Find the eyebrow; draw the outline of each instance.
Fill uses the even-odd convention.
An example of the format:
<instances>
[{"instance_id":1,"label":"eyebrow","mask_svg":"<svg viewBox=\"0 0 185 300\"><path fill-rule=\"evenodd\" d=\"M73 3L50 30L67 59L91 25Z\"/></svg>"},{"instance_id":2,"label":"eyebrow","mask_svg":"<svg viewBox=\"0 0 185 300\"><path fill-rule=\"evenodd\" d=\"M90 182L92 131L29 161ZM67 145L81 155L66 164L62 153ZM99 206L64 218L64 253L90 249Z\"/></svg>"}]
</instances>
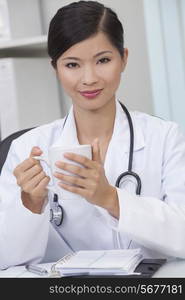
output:
<instances>
[{"instance_id":1,"label":"eyebrow","mask_svg":"<svg viewBox=\"0 0 185 300\"><path fill-rule=\"evenodd\" d=\"M106 50L108 51L104 51L100 52L93 56L95 58L101 55L108 53L112 53L112 51ZM80 61L81 59L77 57L66 57L61 60L68 60L68 59Z\"/></svg>"}]
</instances>

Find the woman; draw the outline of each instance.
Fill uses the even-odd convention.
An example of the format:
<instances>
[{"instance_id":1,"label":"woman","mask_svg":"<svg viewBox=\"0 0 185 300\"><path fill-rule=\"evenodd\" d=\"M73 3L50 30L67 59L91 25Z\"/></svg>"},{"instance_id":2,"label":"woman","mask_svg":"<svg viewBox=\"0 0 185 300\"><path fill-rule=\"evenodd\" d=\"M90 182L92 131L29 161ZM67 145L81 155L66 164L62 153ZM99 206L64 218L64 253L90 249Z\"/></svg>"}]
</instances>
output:
<instances>
[{"instance_id":1,"label":"woman","mask_svg":"<svg viewBox=\"0 0 185 300\"><path fill-rule=\"evenodd\" d=\"M66 252L87 249L141 248L145 257L185 257L185 140L175 123L164 121L136 111L131 113L134 130L133 170L140 176L142 182L141 195L135 195L135 180L131 178L119 187L114 186L119 175L127 170L129 155L130 133L127 117L115 95L119 85L121 74L124 70L127 62L128 50L124 47L122 26L115 13L110 9L95 1L80 1L61 8L51 20L48 37L48 51L60 82L72 100L72 105L67 119L57 120L53 123L44 125L28 132L13 142L1 174L0 193L1 197L0 256L0 268L4 268L14 265L43 261L48 243L52 243L54 237L58 239L59 256L62 257ZM93 160L85 159L81 156L72 154L68 156L69 160L80 162L85 168L77 168L68 163L57 162L62 172L53 174L59 179L61 187L81 196L79 200L71 201L59 201L64 211L64 219L61 227L49 224L49 202L53 200L53 195L48 195L47 187L51 176L49 169L38 162L34 157L46 152L51 145L67 146L71 144L92 144L93 152ZM72 174L79 174L80 178L61 173L66 169ZM67 183L75 183L75 188Z\"/></svg>"}]
</instances>

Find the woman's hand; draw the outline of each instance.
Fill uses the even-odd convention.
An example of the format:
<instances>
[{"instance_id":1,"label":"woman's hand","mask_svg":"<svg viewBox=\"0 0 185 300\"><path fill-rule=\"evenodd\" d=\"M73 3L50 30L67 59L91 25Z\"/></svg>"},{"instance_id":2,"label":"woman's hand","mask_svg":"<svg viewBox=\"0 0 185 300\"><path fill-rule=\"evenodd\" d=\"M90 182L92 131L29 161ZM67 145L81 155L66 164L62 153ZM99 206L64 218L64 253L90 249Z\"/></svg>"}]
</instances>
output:
<instances>
[{"instance_id":1,"label":"woman's hand","mask_svg":"<svg viewBox=\"0 0 185 300\"><path fill-rule=\"evenodd\" d=\"M111 214L119 219L119 206L116 188L110 185L105 175L104 168L101 161L100 150L99 143L97 139L92 143L92 151L93 156L91 160L83 156L72 153L70 153L63 155L68 159L80 163L83 167L59 161L56 164L57 167L79 176L73 176L64 174L57 172L53 173L55 177L60 180L58 184L63 188L69 191L80 195L90 202L94 204L104 208L108 210L110 214ZM68 183L73 184L73 186L66 184ZM62 181L67 183L60 182Z\"/></svg>"},{"instance_id":2,"label":"woman's hand","mask_svg":"<svg viewBox=\"0 0 185 300\"><path fill-rule=\"evenodd\" d=\"M43 205L48 192L46 188L50 180L50 178L46 175L41 166L39 161L33 158L35 156L39 156L43 153L42 152L39 147L33 147L31 151L30 156L29 158L25 160L15 168L13 173L15 176L17 180L17 184L21 187L21 196L23 204L26 207L30 210L35 213L41 213L42 207Z\"/></svg>"}]
</instances>

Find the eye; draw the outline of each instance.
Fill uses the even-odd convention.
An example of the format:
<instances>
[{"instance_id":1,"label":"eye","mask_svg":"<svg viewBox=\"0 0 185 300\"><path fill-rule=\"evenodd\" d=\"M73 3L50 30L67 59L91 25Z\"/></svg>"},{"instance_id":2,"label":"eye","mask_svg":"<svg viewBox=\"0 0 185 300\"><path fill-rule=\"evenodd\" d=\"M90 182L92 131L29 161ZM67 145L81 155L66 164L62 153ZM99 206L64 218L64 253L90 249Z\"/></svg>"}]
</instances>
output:
<instances>
[{"instance_id":1,"label":"eye","mask_svg":"<svg viewBox=\"0 0 185 300\"><path fill-rule=\"evenodd\" d=\"M67 63L66 66L68 68L75 68L79 65L77 63L73 62L69 63Z\"/></svg>"},{"instance_id":2,"label":"eye","mask_svg":"<svg viewBox=\"0 0 185 300\"><path fill-rule=\"evenodd\" d=\"M107 63L112 59L106 57L102 58L97 62L99 63L103 64L101 63L105 64L103 63Z\"/></svg>"}]
</instances>

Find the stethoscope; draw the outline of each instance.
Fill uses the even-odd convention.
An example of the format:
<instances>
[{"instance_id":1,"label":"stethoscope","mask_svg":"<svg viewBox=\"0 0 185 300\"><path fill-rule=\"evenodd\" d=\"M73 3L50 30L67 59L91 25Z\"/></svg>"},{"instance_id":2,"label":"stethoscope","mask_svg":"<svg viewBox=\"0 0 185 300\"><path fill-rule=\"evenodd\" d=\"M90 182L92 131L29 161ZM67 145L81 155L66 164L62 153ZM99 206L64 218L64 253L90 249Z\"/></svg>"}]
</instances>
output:
<instances>
[{"instance_id":1,"label":"stethoscope","mask_svg":"<svg viewBox=\"0 0 185 300\"><path fill-rule=\"evenodd\" d=\"M141 180L138 174L132 171L133 156L134 142L134 132L133 125L130 113L129 112L125 106L120 102L119 102L122 108L126 115L128 121L130 134L130 145L129 152L128 169L127 171L120 174L116 181L115 186L119 188L120 186L120 182L126 177L133 177L136 182L136 195L140 195L141 193L141 189L142 183L141 185ZM58 195L54 193L53 204L53 208L50 209L50 221L56 225L56 226L60 226L62 224L64 215L62 207L59 203L58 200ZM63 128L63 130L68 116L69 115L67 115L64 121Z\"/></svg>"}]
</instances>

